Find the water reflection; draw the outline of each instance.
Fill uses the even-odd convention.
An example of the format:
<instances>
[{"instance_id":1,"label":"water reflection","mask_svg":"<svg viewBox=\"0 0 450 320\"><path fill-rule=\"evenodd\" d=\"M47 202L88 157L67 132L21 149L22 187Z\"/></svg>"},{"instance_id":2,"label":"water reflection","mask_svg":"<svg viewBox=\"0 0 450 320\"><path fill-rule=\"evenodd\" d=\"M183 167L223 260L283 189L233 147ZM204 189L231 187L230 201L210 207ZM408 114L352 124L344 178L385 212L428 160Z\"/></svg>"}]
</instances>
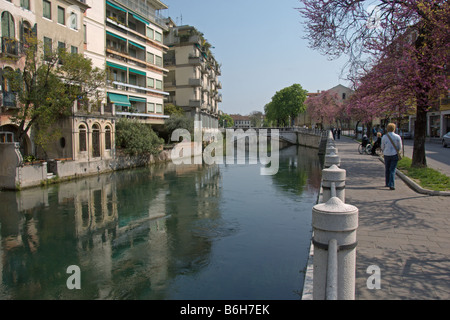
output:
<instances>
[{"instance_id":1,"label":"water reflection","mask_svg":"<svg viewBox=\"0 0 450 320\"><path fill-rule=\"evenodd\" d=\"M280 160L280 173L274 177L259 176L259 166L239 165L217 166L188 165L178 166L167 164L91 177L44 188L34 188L17 193L0 191L0 299L295 299L299 296L292 293L302 287L301 269L305 266L310 235L310 213L320 182L320 167L315 150L294 147L283 151ZM65 272L69 265L78 265L81 270L81 290L69 290L65 284L69 275Z\"/></svg>"}]
</instances>

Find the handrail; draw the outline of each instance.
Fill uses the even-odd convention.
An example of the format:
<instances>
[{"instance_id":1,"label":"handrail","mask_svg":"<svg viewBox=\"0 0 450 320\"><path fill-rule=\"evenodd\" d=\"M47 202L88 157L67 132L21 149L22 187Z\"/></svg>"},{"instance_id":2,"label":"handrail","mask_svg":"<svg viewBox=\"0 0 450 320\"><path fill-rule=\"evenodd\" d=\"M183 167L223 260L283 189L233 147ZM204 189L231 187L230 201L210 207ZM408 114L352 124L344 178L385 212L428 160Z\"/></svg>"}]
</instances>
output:
<instances>
[{"instance_id":1,"label":"handrail","mask_svg":"<svg viewBox=\"0 0 450 320\"><path fill-rule=\"evenodd\" d=\"M327 134L327 141L325 147L326 152L324 162L321 191L317 203L313 208L313 239L312 239L314 260L312 286L312 293L313 299L328 300L354 300L355 274L355 265L348 262L356 258L356 233L358 217L358 209L354 206L345 203L345 183L346 177L345 170L340 169L340 157L330 130ZM350 258L346 261L338 258L342 254ZM340 288L338 283L345 283L345 288Z\"/></svg>"},{"instance_id":2,"label":"handrail","mask_svg":"<svg viewBox=\"0 0 450 320\"><path fill-rule=\"evenodd\" d=\"M329 240L328 251L327 279L326 294L326 300L337 300L338 296L338 253L337 255L338 248L336 239Z\"/></svg>"}]
</instances>

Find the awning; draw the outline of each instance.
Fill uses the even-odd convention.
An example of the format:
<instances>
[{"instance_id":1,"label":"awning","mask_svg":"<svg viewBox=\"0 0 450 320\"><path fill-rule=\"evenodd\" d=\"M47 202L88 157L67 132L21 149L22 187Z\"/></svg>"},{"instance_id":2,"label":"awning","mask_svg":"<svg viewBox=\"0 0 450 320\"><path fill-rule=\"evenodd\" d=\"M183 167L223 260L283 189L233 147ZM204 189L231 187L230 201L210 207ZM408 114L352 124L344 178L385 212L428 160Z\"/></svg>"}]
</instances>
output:
<instances>
[{"instance_id":1,"label":"awning","mask_svg":"<svg viewBox=\"0 0 450 320\"><path fill-rule=\"evenodd\" d=\"M141 75L146 76L146 72L140 71L135 69L129 68L129 71L133 73Z\"/></svg>"},{"instance_id":2,"label":"awning","mask_svg":"<svg viewBox=\"0 0 450 320\"><path fill-rule=\"evenodd\" d=\"M123 12L127 12L128 11L108 1L106 1L106 4L114 8Z\"/></svg>"},{"instance_id":3,"label":"awning","mask_svg":"<svg viewBox=\"0 0 450 320\"><path fill-rule=\"evenodd\" d=\"M109 93L107 94L110 102L113 103L118 106L125 106L130 107L131 105L130 100L129 102L128 96L119 94Z\"/></svg>"},{"instance_id":4,"label":"awning","mask_svg":"<svg viewBox=\"0 0 450 320\"><path fill-rule=\"evenodd\" d=\"M106 30L106 34L116 38L125 42L127 41L127 39L117 35L111 32L107 31Z\"/></svg>"},{"instance_id":5,"label":"awning","mask_svg":"<svg viewBox=\"0 0 450 320\"><path fill-rule=\"evenodd\" d=\"M149 25L150 23L146 20L142 18L135 14L132 14L132 15L135 19L140 21L144 23L145 24Z\"/></svg>"},{"instance_id":6,"label":"awning","mask_svg":"<svg viewBox=\"0 0 450 320\"><path fill-rule=\"evenodd\" d=\"M115 68L122 70L127 71L127 67L120 65L110 62L106 61L108 62L106 62L107 66Z\"/></svg>"},{"instance_id":7,"label":"awning","mask_svg":"<svg viewBox=\"0 0 450 320\"><path fill-rule=\"evenodd\" d=\"M129 41L129 45L130 44L136 47L141 49L145 50L147 49L143 46L132 41Z\"/></svg>"},{"instance_id":8,"label":"awning","mask_svg":"<svg viewBox=\"0 0 450 320\"><path fill-rule=\"evenodd\" d=\"M129 96L129 100L131 101L138 102L142 102L146 103L147 101L147 99L138 97Z\"/></svg>"}]
</instances>

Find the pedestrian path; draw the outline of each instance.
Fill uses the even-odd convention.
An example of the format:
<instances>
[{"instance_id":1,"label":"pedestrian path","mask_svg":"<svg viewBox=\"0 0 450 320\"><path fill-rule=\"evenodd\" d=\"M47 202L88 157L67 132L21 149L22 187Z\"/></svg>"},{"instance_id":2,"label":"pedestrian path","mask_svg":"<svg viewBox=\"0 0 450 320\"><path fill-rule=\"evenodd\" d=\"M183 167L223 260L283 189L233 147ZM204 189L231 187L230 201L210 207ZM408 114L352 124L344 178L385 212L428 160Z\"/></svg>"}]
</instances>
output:
<instances>
[{"instance_id":1,"label":"pedestrian path","mask_svg":"<svg viewBox=\"0 0 450 320\"><path fill-rule=\"evenodd\" d=\"M341 161L341 168L347 171L346 192L346 202L359 208L359 225L357 233L358 242L356 268L356 300L408 300L412 299L427 300L450 299L450 197L424 195L416 192L396 176L396 190L392 191L384 187L384 164L376 157L358 154L358 143L348 137L343 137L335 142ZM379 266L381 274L381 289L368 289L367 280L370 276L366 270L372 265Z\"/></svg>"}]
</instances>

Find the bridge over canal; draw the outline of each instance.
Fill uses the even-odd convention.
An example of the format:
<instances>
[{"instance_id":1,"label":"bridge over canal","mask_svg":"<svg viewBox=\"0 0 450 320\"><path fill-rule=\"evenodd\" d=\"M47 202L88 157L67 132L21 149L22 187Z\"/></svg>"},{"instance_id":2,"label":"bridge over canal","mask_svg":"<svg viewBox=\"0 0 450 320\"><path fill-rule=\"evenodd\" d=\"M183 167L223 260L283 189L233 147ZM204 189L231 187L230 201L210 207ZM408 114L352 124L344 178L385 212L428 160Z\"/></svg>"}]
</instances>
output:
<instances>
[{"instance_id":1,"label":"bridge over canal","mask_svg":"<svg viewBox=\"0 0 450 320\"><path fill-rule=\"evenodd\" d=\"M297 127L285 127L281 128L260 128L238 129L234 128L230 129L219 128L224 137L232 134L236 140L245 139L247 144L252 137L257 138L263 136L267 136L268 139L272 139L273 136L279 137L280 147L285 147L291 145L298 145L316 148L320 150L324 149L327 137L327 131L316 129L312 129Z\"/></svg>"}]
</instances>

